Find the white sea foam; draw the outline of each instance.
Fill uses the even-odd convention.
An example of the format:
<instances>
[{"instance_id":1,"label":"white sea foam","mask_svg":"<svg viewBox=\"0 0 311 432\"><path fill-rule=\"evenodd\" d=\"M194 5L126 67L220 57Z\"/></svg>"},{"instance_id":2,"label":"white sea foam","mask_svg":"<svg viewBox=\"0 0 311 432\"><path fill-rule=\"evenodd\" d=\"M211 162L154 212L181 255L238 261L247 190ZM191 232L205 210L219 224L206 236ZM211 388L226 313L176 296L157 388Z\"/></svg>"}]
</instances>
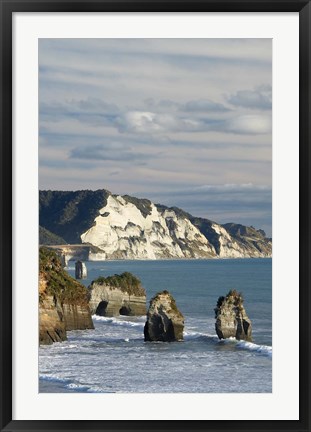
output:
<instances>
[{"instance_id":1,"label":"white sea foam","mask_svg":"<svg viewBox=\"0 0 311 432\"><path fill-rule=\"evenodd\" d=\"M70 384L71 382L71 380L66 378L62 378L56 375L52 374L39 374L39 379L46 381L57 382L57 383L61 383L65 385L66 384Z\"/></svg>"},{"instance_id":2,"label":"white sea foam","mask_svg":"<svg viewBox=\"0 0 311 432\"><path fill-rule=\"evenodd\" d=\"M229 338L227 339L219 341L222 343L233 343L235 346L237 348L254 352L267 356L271 358L272 358L272 348L271 346L263 345L258 345L254 343L241 340L239 341L234 338Z\"/></svg>"},{"instance_id":3,"label":"white sea foam","mask_svg":"<svg viewBox=\"0 0 311 432\"><path fill-rule=\"evenodd\" d=\"M213 342L218 343L233 344L237 348L252 351L272 358L272 347L265 345L258 345L254 343L241 340L239 341L234 338L230 338L223 340L219 340L218 336L205 333L197 332L187 330L189 331L184 331L184 337L185 341L189 340L202 339L206 339Z\"/></svg>"},{"instance_id":4,"label":"white sea foam","mask_svg":"<svg viewBox=\"0 0 311 432\"><path fill-rule=\"evenodd\" d=\"M130 321L122 318L116 317L105 317L94 315L92 317L93 321L101 322L105 323L119 326L132 327L136 327L143 328L145 323L145 317L143 317L143 322L140 318L140 317L135 319L135 321Z\"/></svg>"},{"instance_id":5,"label":"white sea foam","mask_svg":"<svg viewBox=\"0 0 311 432\"><path fill-rule=\"evenodd\" d=\"M211 341L217 342L218 340L217 336L212 335L207 333L198 332L189 330L185 330L184 333L184 339L185 341L190 340L203 339L207 339Z\"/></svg>"},{"instance_id":6,"label":"white sea foam","mask_svg":"<svg viewBox=\"0 0 311 432\"><path fill-rule=\"evenodd\" d=\"M267 356L272 358L272 347L270 346L263 345L259 345L249 342L243 341L239 341L235 344L238 348L256 352L260 354L267 355Z\"/></svg>"},{"instance_id":7,"label":"white sea foam","mask_svg":"<svg viewBox=\"0 0 311 432\"><path fill-rule=\"evenodd\" d=\"M42 381L46 381L48 382L60 384L63 388L73 390L71 391L78 392L99 393L103 393L103 390L97 386L90 385L86 385L78 383L66 378L62 378L56 375L52 374L39 374L39 379Z\"/></svg>"}]
</instances>

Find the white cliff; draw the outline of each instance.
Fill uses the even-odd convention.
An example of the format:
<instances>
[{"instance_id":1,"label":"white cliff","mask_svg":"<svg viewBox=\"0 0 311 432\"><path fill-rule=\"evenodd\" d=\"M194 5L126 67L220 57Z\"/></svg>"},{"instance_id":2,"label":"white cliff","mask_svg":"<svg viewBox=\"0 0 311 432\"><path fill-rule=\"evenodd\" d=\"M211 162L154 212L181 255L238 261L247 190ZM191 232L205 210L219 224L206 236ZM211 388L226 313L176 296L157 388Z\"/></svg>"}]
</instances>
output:
<instances>
[{"instance_id":1,"label":"white cliff","mask_svg":"<svg viewBox=\"0 0 311 432\"><path fill-rule=\"evenodd\" d=\"M161 213L152 202L150 214L144 216L137 207L120 196L108 196L107 205L100 210L100 216L95 218L95 225L80 236L83 243L90 243L97 246L105 252L107 258L132 258L147 259L170 258L188 258L211 257L216 255L215 250L209 242L189 220L178 218L173 211L167 210Z\"/></svg>"},{"instance_id":2,"label":"white cliff","mask_svg":"<svg viewBox=\"0 0 311 432\"><path fill-rule=\"evenodd\" d=\"M186 213L179 214L173 209L159 207L148 201L144 208L141 204L142 200L136 200L139 204L135 204L125 197L110 195L107 199L106 205L99 210L99 215L95 218L93 226L81 235L82 243L88 243L98 247L103 251L102 257L106 259L150 259L173 258L217 258L262 257L271 256L271 242L253 228L248 228L250 232L250 239L239 235L232 235L224 226L208 221L209 235L201 232L199 228L188 218Z\"/></svg>"}]
</instances>

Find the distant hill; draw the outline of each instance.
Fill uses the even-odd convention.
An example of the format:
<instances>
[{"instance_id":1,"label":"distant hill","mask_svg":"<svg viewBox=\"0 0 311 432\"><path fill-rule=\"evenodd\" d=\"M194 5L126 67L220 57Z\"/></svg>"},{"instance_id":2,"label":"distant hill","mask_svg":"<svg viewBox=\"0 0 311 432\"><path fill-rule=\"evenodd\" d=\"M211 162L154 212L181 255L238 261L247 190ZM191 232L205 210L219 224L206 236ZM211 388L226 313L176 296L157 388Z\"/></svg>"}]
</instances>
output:
<instances>
[{"instance_id":1,"label":"distant hill","mask_svg":"<svg viewBox=\"0 0 311 432\"><path fill-rule=\"evenodd\" d=\"M234 223L230 223L222 225L208 219L195 217L181 209L152 203L149 199L142 199L126 195L122 196L113 195L107 190L84 190L75 192L51 191L39 191L40 225L55 235L60 237L70 244L87 243L98 247L104 251L106 259L150 259L173 258L219 258L268 257L272 255L272 240L266 236L263 230Z\"/></svg>"},{"instance_id":2,"label":"distant hill","mask_svg":"<svg viewBox=\"0 0 311 432\"><path fill-rule=\"evenodd\" d=\"M61 237L55 234L54 234L45 228L39 226L39 244L42 245L60 245L68 243Z\"/></svg>"}]
</instances>

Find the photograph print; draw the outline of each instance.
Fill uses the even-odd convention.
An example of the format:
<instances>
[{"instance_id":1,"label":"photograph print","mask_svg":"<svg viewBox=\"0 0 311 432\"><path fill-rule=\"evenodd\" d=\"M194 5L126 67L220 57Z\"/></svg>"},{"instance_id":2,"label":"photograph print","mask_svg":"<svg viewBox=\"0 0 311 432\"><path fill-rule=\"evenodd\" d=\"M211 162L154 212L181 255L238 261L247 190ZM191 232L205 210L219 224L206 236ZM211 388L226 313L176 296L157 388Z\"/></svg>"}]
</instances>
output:
<instances>
[{"instance_id":1,"label":"photograph print","mask_svg":"<svg viewBox=\"0 0 311 432\"><path fill-rule=\"evenodd\" d=\"M59 39L39 39L39 307L39 393L272 393L272 39L125 39Z\"/></svg>"}]
</instances>

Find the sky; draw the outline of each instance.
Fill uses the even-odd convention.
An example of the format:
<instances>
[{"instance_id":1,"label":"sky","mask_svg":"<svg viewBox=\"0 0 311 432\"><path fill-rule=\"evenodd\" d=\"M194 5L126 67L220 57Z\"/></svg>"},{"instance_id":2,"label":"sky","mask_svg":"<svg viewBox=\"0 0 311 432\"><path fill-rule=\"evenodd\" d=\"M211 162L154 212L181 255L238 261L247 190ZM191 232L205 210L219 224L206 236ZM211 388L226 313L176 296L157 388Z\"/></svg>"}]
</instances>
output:
<instances>
[{"instance_id":1,"label":"sky","mask_svg":"<svg viewBox=\"0 0 311 432\"><path fill-rule=\"evenodd\" d=\"M127 194L170 206L177 206L196 216L208 218L220 223L235 222L263 229L271 236L272 208L272 39L39 39L39 182L41 190L58 190L107 189L115 194Z\"/></svg>"}]
</instances>

